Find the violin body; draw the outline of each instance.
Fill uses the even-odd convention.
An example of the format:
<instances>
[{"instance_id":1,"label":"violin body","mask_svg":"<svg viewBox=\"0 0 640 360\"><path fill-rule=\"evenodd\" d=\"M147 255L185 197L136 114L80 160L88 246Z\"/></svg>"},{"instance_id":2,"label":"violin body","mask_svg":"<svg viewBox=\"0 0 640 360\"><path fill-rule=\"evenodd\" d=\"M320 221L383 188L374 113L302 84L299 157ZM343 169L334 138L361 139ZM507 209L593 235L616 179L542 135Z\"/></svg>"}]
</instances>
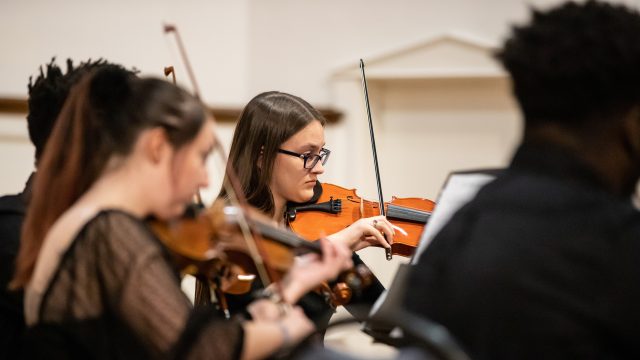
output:
<instances>
[{"instance_id":1,"label":"violin body","mask_svg":"<svg viewBox=\"0 0 640 360\"><path fill-rule=\"evenodd\" d=\"M204 281L212 281L215 289L228 294L244 294L250 291L254 280L262 268L266 269L269 282L279 282L293 265L295 256L309 252L321 254L321 244L307 241L290 231L277 228L265 221L257 220L257 212L249 216L237 207L223 206L221 201L208 208L189 211L181 218L170 222L150 221L150 227L173 256L182 273L193 275ZM348 303L354 291L360 291L372 283L372 274L365 268L355 268L341 273L336 284L323 284L319 290L336 306ZM252 242L247 242L242 233L241 226L243 216L250 226ZM256 245L257 256L253 256L250 244Z\"/></svg>"},{"instance_id":2,"label":"violin body","mask_svg":"<svg viewBox=\"0 0 640 360\"><path fill-rule=\"evenodd\" d=\"M314 196L314 202L290 207L287 212L287 219L289 227L296 233L308 240L318 239L342 230L361 218L370 217L380 215L379 203L363 199L357 195L355 189L348 189L334 184L322 183L320 197ZM399 198L393 197L391 202L385 202L385 214L390 222L401 230L396 229L392 249L393 254L408 257L413 254L418 244L422 233L431 213L436 205L432 200L418 198Z\"/></svg>"},{"instance_id":3,"label":"violin body","mask_svg":"<svg viewBox=\"0 0 640 360\"><path fill-rule=\"evenodd\" d=\"M181 218L169 221L149 220L149 225L158 238L168 250L181 273L191 275L201 279L216 279L222 291L231 294L242 294L250 291L254 276L254 272L249 271L247 256L241 254L243 250L233 245L222 245L218 239L227 236L221 234L216 224L221 221L214 212L195 209L196 205L188 211Z\"/></svg>"}]
</instances>

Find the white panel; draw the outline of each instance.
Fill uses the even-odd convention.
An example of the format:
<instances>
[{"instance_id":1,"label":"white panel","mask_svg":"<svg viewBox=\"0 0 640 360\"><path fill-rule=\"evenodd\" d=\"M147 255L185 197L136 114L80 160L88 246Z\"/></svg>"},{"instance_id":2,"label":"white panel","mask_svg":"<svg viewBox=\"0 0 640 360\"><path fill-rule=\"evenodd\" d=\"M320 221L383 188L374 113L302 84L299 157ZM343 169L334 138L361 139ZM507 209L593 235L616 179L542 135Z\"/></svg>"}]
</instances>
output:
<instances>
[{"instance_id":1,"label":"white panel","mask_svg":"<svg viewBox=\"0 0 640 360\"><path fill-rule=\"evenodd\" d=\"M0 179L0 194L18 193L22 190L29 175L33 169L35 149L29 140L26 126L26 122L23 115L0 115L0 165L2 168Z\"/></svg>"}]
</instances>

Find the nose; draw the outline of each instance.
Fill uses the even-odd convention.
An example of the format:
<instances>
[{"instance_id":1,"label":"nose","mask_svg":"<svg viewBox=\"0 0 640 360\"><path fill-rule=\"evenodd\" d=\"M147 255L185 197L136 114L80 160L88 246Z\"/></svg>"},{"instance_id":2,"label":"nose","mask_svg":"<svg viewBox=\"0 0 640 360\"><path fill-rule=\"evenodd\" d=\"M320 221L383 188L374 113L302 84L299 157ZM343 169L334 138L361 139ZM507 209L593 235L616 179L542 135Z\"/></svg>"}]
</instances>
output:
<instances>
[{"instance_id":1,"label":"nose","mask_svg":"<svg viewBox=\"0 0 640 360\"><path fill-rule=\"evenodd\" d=\"M201 177L200 186L200 188L205 188L209 186L209 173L206 168L205 168Z\"/></svg>"},{"instance_id":2,"label":"nose","mask_svg":"<svg viewBox=\"0 0 640 360\"><path fill-rule=\"evenodd\" d=\"M323 163L322 165L322 161L318 161L314 167L310 170L310 172L316 174L323 174L325 169Z\"/></svg>"}]
</instances>

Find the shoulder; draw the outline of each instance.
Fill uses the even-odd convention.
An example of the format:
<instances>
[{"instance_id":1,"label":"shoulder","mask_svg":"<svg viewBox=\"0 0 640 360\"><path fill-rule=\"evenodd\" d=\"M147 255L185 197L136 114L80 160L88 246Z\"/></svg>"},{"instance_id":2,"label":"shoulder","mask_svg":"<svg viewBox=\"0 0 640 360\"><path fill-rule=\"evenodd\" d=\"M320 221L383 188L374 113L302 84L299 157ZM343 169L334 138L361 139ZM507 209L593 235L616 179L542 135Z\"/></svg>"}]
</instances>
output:
<instances>
[{"instance_id":1,"label":"shoulder","mask_svg":"<svg viewBox=\"0 0 640 360\"><path fill-rule=\"evenodd\" d=\"M132 261L150 255L157 255L162 253L162 246L147 226L144 221L126 212L118 210L102 210L86 224L79 234L79 238L86 244L96 248L98 251L107 252L109 256L117 255L128 258Z\"/></svg>"},{"instance_id":2,"label":"shoulder","mask_svg":"<svg viewBox=\"0 0 640 360\"><path fill-rule=\"evenodd\" d=\"M99 231L109 231L123 229L127 231L138 232L144 232L148 231L142 220L133 215L123 211L117 210L100 210L85 226L83 231L88 231L92 230Z\"/></svg>"},{"instance_id":3,"label":"shoulder","mask_svg":"<svg viewBox=\"0 0 640 360\"><path fill-rule=\"evenodd\" d=\"M106 271L113 277L120 279L128 278L134 269L149 268L153 264L160 264L160 266L168 266L174 273L176 269L171 266L171 259L169 254L162 244L150 230L145 221L125 212L117 210L102 210L93 217L79 232L74 242L74 254L81 254L85 261L91 262Z\"/></svg>"},{"instance_id":4,"label":"shoulder","mask_svg":"<svg viewBox=\"0 0 640 360\"><path fill-rule=\"evenodd\" d=\"M20 195L8 195L0 197L0 231L5 237L9 233L15 234L15 236L19 236L21 227L25 214L25 206Z\"/></svg>"},{"instance_id":5,"label":"shoulder","mask_svg":"<svg viewBox=\"0 0 640 360\"><path fill-rule=\"evenodd\" d=\"M19 245L21 229L25 214L25 205L20 194L16 195L8 195L0 197L0 254L4 255L8 253L12 260L17 253Z\"/></svg>"},{"instance_id":6,"label":"shoulder","mask_svg":"<svg viewBox=\"0 0 640 360\"><path fill-rule=\"evenodd\" d=\"M22 194L17 194L13 195L7 195L0 197L0 216L9 215L19 215L21 216L25 214L26 208L25 204L21 195Z\"/></svg>"},{"instance_id":7,"label":"shoulder","mask_svg":"<svg viewBox=\"0 0 640 360\"><path fill-rule=\"evenodd\" d=\"M475 197L466 206L468 215L489 214L499 213L508 216L540 217L561 220L551 215L595 216L607 218L607 212L614 211L618 217L621 213L627 213L631 203L626 199L622 199L608 192L603 188L589 183L560 178L543 174L527 172L508 170L480 189ZM597 223L602 224L604 219L600 218Z\"/></svg>"}]
</instances>

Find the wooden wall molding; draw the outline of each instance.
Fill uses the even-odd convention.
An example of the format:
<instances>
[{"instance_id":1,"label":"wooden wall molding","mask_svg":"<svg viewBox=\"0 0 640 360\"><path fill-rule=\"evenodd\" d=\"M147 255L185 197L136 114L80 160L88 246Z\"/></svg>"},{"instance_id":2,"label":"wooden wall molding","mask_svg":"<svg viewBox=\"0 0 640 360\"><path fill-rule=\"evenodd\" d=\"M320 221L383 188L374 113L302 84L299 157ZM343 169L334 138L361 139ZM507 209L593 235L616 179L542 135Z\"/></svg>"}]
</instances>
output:
<instances>
[{"instance_id":1,"label":"wooden wall molding","mask_svg":"<svg viewBox=\"0 0 640 360\"><path fill-rule=\"evenodd\" d=\"M7 97L0 97L0 114L4 113L7 114L26 114L28 110L27 100L23 98ZM210 105L209 109L214 115L217 121L223 123L233 123L237 121L242 112L242 108L230 107L211 107ZM341 118L343 114L341 112L329 107L318 107L317 109L324 115L329 124L337 123Z\"/></svg>"},{"instance_id":2,"label":"wooden wall molding","mask_svg":"<svg viewBox=\"0 0 640 360\"><path fill-rule=\"evenodd\" d=\"M26 114L28 110L27 102L26 99L14 98L8 98L0 98L0 113L19 114Z\"/></svg>"}]
</instances>

